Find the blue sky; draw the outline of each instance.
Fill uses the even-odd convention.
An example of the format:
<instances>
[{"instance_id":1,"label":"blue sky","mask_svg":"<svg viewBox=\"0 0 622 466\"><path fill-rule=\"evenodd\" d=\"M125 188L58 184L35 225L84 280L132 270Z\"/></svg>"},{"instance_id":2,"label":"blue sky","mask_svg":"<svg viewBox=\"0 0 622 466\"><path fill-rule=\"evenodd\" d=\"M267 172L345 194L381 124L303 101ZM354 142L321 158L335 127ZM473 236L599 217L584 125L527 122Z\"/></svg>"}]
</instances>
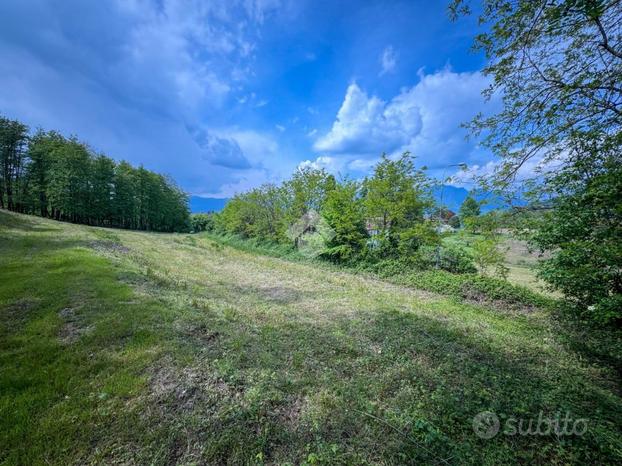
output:
<instances>
[{"instance_id":1,"label":"blue sky","mask_svg":"<svg viewBox=\"0 0 622 466\"><path fill-rule=\"evenodd\" d=\"M173 176L184 189L196 196L229 197L236 192L287 178L297 166L309 165L357 178L365 175L383 152L394 155L409 149L433 176L440 176L445 166L466 161L475 171L490 168L492 157L474 141L465 140L465 131L459 125L479 112L495 110L496 102L486 103L480 94L488 81L480 73L485 58L469 51L476 29L474 17L451 23L443 1L172 0L3 0L0 4L0 113L31 125L78 135L96 150Z\"/></svg>"}]
</instances>

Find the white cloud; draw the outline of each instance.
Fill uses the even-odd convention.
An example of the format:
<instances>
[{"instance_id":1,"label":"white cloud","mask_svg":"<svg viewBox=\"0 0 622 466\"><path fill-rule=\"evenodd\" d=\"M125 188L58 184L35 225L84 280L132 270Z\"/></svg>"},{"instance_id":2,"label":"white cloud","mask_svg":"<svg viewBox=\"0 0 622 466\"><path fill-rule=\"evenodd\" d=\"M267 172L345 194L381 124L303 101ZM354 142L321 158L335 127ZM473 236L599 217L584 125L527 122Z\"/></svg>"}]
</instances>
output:
<instances>
[{"instance_id":1,"label":"white cloud","mask_svg":"<svg viewBox=\"0 0 622 466\"><path fill-rule=\"evenodd\" d=\"M380 57L381 70L380 75L381 76L385 74L390 73L394 71L397 64L397 54L392 46L387 46L383 51Z\"/></svg>"},{"instance_id":2,"label":"white cloud","mask_svg":"<svg viewBox=\"0 0 622 466\"><path fill-rule=\"evenodd\" d=\"M275 127L279 132L284 132L286 128L285 127L285 126L278 124L276 124Z\"/></svg>"},{"instance_id":3,"label":"white cloud","mask_svg":"<svg viewBox=\"0 0 622 466\"><path fill-rule=\"evenodd\" d=\"M407 143L412 136L420 131L421 125L420 109L413 105L405 105L401 103L402 98L398 96L394 101L388 104L374 96L370 97L354 83L348 87L345 98L330 132L316 141L314 145L314 150L335 153L346 153L377 154L383 151L392 151Z\"/></svg>"},{"instance_id":4,"label":"white cloud","mask_svg":"<svg viewBox=\"0 0 622 466\"><path fill-rule=\"evenodd\" d=\"M314 147L316 151L346 158L357 167L363 167L361 160L378 157L382 152L394 154L409 150L418 157L420 164L434 168L462 162L481 165L490 159L490 154L477 145L476 141L465 140L466 130L460 126L479 112L494 111L499 103L495 99L487 105L480 92L488 85L488 80L479 72L456 73L446 68L435 73L428 74L420 73L420 81L413 87L404 89L389 101L385 102L376 96L369 96L355 84L350 85L330 131L316 140Z\"/></svg>"},{"instance_id":5,"label":"white cloud","mask_svg":"<svg viewBox=\"0 0 622 466\"><path fill-rule=\"evenodd\" d=\"M298 168L303 168L324 169L330 173L336 174L344 168L344 161L338 158L327 156L319 156L313 161L309 160L305 160L301 162L298 166Z\"/></svg>"}]
</instances>

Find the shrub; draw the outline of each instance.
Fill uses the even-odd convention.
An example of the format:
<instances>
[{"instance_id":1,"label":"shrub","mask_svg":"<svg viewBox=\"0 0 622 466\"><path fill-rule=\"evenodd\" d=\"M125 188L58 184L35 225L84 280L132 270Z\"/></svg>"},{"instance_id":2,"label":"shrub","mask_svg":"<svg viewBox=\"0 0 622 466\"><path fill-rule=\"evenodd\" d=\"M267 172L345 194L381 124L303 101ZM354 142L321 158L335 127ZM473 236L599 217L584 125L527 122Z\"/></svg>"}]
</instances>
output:
<instances>
[{"instance_id":1,"label":"shrub","mask_svg":"<svg viewBox=\"0 0 622 466\"><path fill-rule=\"evenodd\" d=\"M460 274L467 273L473 273L477 271L476 267L474 266L473 257L469 254L465 248L454 245L449 245L441 247L440 251L440 268L447 271Z\"/></svg>"},{"instance_id":2,"label":"shrub","mask_svg":"<svg viewBox=\"0 0 622 466\"><path fill-rule=\"evenodd\" d=\"M512 284L504 280L492 277L488 277L475 274L455 274L442 270L430 270L405 274L394 277L391 281L430 291L465 299L502 303L511 307L521 306L542 307L550 305L552 301L526 288Z\"/></svg>"},{"instance_id":3,"label":"shrub","mask_svg":"<svg viewBox=\"0 0 622 466\"><path fill-rule=\"evenodd\" d=\"M495 274L501 278L506 279L509 269L504 265L505 257L505 253L500 248L498 235L493 237L486 237L477 239L473 244L473 254L475 262L483 274L487 274L490 269L493 269Z\"/></svg>"},{"instance_id":4,"label":"shrub","mask_svg":"<svg viewBox=\"0 0 622 466\"><path fill-rule=\"evenodd\" d=\"M192 214L190 218L191 231L194 233L204 231L212 231L214 228L214 219L212 214L202 213Z\"/></svg>"}]
</instances>

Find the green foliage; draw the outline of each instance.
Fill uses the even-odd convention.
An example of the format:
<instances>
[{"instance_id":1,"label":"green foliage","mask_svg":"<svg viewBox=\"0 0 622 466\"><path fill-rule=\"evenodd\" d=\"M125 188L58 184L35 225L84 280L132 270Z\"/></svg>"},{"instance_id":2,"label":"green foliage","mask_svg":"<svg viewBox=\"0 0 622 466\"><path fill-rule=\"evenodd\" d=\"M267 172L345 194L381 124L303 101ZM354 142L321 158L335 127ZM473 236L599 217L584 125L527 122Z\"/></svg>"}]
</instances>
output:
<instances>
[{"instance_id":1,"label":"green foliage","mask_svg":"<svg viewBox=\"0 0 622 466\"><path fill-rule=\"evenodd\" d=\"M365 244L367 234L365 228L365 220L362 202L359 196L359 184L353 181L346 180L338 184L328 192L322 210L322 214L336 235L328 243L324 255L332 260L343 261L351 261L360 254Z\"/></svg>"},{"instance_id":2,"label":"green foliage","mask_svg":"<svg viewBox=\"0 0 622 466\"><path fill-rule=\"evenodd\" d=\"M25 161L25 151L28 139L28 127L18 121L0 117L0 208L7 208L10 210L22 211L22 204L19 195L23 188L21 175L24 169Z\"/></svg>"},{"instance_id":3,"label":"green foliage","mask_svg":"<svg viewBox=\"0 0 622 466\"><path fill-rule=\"evenodd\" d=\"M285 214L285 221L289 226L300 219L303 215L312 210L319 213L323 209L324 203L329 192L335 188L337 183L334 177L326 172L324 169L316 169L309 167L304 167L296 170L292 176L292 178L284 183L282 188L286 199L287 208Z\"/></svg>"},{"instance_id":4,"label":"green foliage","mask_svg":"<svg viewBox=\"0 0 622 466\"><path fill-rule=\"evenodd\" d=\"M469 195L465 199L460 207L459 214L461 218L466 220L470 218L479 216L481 212L480 205L474 198Z\"/></svg>"},{"instance_id":5,"label":"green foliage","mask_svg":"<svg viewBox=\"0 0 622 466\"><path fill-rule=\"evenodd\" d=\"M608 323L622 320L622 202L622 158L616 150L607 157L600 152L600 167L592 171L579 167L572 166L553 176L548 180L553 192L552 208L530 225L536 228L530 236L532 245L542 251L553 251L551 257L544 260L540 268L540 276L555 289L561 291L583 316L599 323ZM575 164L583 164L584 160L577 160ZM594 160L588 163L594 169Z\"/></svg>"},{"instance_id":6,"label":"green foliage","mask_svg":"<svg viewBox=\"0 0 622 466\"><path fill-rule=\"evenodd\" d=\"M199 232L208 231L213 231L215 224L214 218L214 214L208 213L198 213L190 215L190 222L191 232L195 233Z\"/></svg>"},{"instance_id":7,"label":"green foliage","mask_svg":"<svg viewBox=\"0 0 622 466\"><path fill-rule=\"evenodd\" d=\"M448 222L449 226L450 226L455 229L459 229L461 226L461 221L459 216L457 215L455 215L451 217Z\"/></svg>"},{"instance_id":8,"label":"green foliage","mask_svg":"<svg viewBox=\"0 0 622 466\"><path fill-rule=\"evenodd\" d=\"M400 255L405 256L413 255L417 253L421 247L428 246L434 246L440 244L440 237L434 228L434 224L429 221L421 221L408 228L401 230L398 234L399 241L397 246L397 250Z\"/></svg>"},{"instance_id":9,"label":"green foliage","mask_svg":"<svg viewBox=\"0 0 622 466\"><path fill-rule=\"evenodd\" d=\"M414 287L452 296L463 299L468 299L476 301L495 302L514 307L545 307L551 305L551 301L539 294L533 292L526 288L514 285L504 280L470 273L466 274L456 274L441 270L417 271L409 274L397 275L394 280Z\"/></svg>"},{"instance_id":10,"label":"green foliage","mask_svg":"<svg viewBox=\"0 0 622 466\"><path fill-rule=\"evenodd\" d=\"M215 218L216 228L223 232L239 235L243 237L280 242L286 242L286 227L284 214L287 206L287 195L283 188L268 183L246 193L238 194L229 201L223 210Z\"/></svg>"},{"instance_id":11,"label":"green foliage","mask_svg":"<svg viewBox=\"0 0 622 466\"><path fill-rule=\"evenodd\" d=\"M440 246L440 260L439 265L441 269L454 273L462 274L465 273L473 273L477 271L474 265L474 258L465 248L452 244Z\"/></svg>"},{"instance_id":12,"label":"green foliage","mask_svg":"<svg viewBox=\"0 0 622 466\"><path fill-rule=\"evenodd\" d=\"M288 237L290 227L297 224L311 212L317 212L332 230L330 235L323 235L321 241L325 244L317 245L323 257L336 262L355 262L361 260L373 261L388 257L396 257L415 254L420 246L438 243L438 236L429 222L424 221L424 210L431 205L428 180L422 171L415 168L413 158L407 153L395 161L384 156L375 169L374 174L361 184L350 180L338 181L325 171L307 167L296 170L291 179L279 186L268 185L235 196L215 218L216 230L223 233L285 244L296 243L297 239ZM366 225L373 235L370 239Z\"/></svg>"},{"instance_id":13,"label":"green foliage","mask_svg":"<svg viewBox=\"0 0 622 466\"><path fill-rule=\"evenodd\" d=\"M596 131L607 145L618 137L622 120L622 88L619 83L622 72L622 33L619 22L622 15L622 2L598 0L526 0L512 1L484 0L478 11L482 32L476 37L475 48L485 53L488 61L483 73L491 77L491 86L486 92L487 97L495 93L502 96L504 106L498 114L480 116L471 123L471 129L477 134L483 131L485 135L483 143L501 157L501 163L493 181L498 187L504 187L528 161L556 161L562 164L575 136ZM470 0L452 0L451 9L454 15L469 13Z\"/></svg>"},{"instance_id":14,"label":"green foliage","mask_svg":"<svg viewBox=\"0 0 622 466\"><path fill-rule=\"evenodd\" d=\"M500 250L500 246L498 237L482 237L475 240L472 245L473 253L473 259L480 271L484 274L490 273L491 268L495 274L501 278L506 279L509 269L504 265L505 257L505 252Z\"/></svg>"},{"instance_id":15,"label":"green foliage","mask_svg":"<svg viewBox=\"0 0 622 466\"><path fill-rule=\"evenodd\" d=\"M393 236L412 227L416 224L422 222L425 209L431 206L431 201L429 195L429 182L423 171L415 168L414 159L409 153L404 153L399 159L394 161L384 155L374 169L374 174L363 182L363 203L367 219L374 223L374 227L382 233L387 233Z\"/></svg>"},{"instance_id":16,"label":"green foliage","mask_svg":"<svg viewBox=\"0 0 622 466\"><path fill-rule=\"evenodd\" d=\"M125 162L115 163L111 158L93 153L90 148L73 137L68 139L56 132L37 131L32 137L28 138L28 128L18 122L0 118L0 146L2 150L0 160L0 207L5 206L11 210L93 225L162 231L185 231L188 227L189 214L186 194L170 179L142 168L135 169Z\"/></svg>"},{"instance_id":17,"label":"green foliage","mask_svg":"<svg viewBox=\"0 0 622 466\"><path fill-rule=\"evenodd\" d=\"M620 249L620 174L622 138L622 88L619 84L622 73L622 2L585 0L534 0L506 1L484 0L479 19L484 31L476 39L476 48L485 52L489 61L484 71L492 80L486 95L502 95L503 109L497 114L477 117L470 125L475 135L484 132L484 144L500 157L499 169L484 184L510 192L519 170L531 164L536 167L534 180L521 180L521 186L531 186L531 208L548 211L544 216L530 218L531 227L525 231L536 247L550 256L543 264L539 275L555 289L562 292L582 316L600 323L619 321L622 316L620 306L622 253ZM469 0L453 0L451 10L454 15L470 13Z\"/></svg>"}]
</instances>

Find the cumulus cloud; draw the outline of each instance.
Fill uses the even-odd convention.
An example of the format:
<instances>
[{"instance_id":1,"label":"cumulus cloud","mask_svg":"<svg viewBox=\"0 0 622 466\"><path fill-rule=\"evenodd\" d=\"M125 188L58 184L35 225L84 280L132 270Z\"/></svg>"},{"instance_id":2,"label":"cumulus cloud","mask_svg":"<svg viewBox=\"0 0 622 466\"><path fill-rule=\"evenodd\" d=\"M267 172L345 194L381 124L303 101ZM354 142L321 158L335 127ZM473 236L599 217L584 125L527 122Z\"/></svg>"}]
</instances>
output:
<instances>
[{"instance_id":1,"label":"cumulus cloud","mask_svg":"<svg viewBox=\"0 0 622 466\"><path fill-rule=\"evenodd\" d=\"M313 160L305 160L301 162L298 166L298 168L302 168L323 169L330 173L334 174L338 174L343 169L345 164L343 160L338 158L327 156L320 156Z\"/></svg>"},{"instance_id":2,"label":"cumulus cloud","mask_svg":"<svg viewBox=\"0 0 622 466\"><path fill-rule=\"evenodd\" d=\"M381 71L380 76L394 71L397 64L397 54L392 46L387 46L383 51L380 57Z\"/></svg>"},{"instance_id":3,"label":"cumulus cloud","mask_svg":"<svg viewBox=\"0 0 622 466\"><path fill-rule=\"evenodd\" d=\"M415 86L404 89L387 103L374 95L370 96L355 83L350 85L330 131L316 140L314 147L316 151L346 158L356 167L364 167L362 160L376 157L383 152L394 154L408 150L418 157L420 163L433 169L460 162L482 164L490 160L490 155L473 141L466 140L466 131L460 126L479 112L494 111L499 103L495 100L486 103L480 92L488 85L488 79L478 72L457 73L448 68L429 74L420 73L420 80Z\"/></svg>"},{"instance_id":4,"label":"cumulus cloud","mask_svg":"<svg viewBox=\"0 0 622 466\"><path fill-rule=\"evenodd\" d=\"M336 153L347 153L376 154L383 151L390 152L409 142L410 138L421 131L421 120L420 107L413 105L405 105L401 103L402 97L398 97L388 104L375 96L369 97L356 83L352 83L348 88L342 105L338 112L337 117L329 133L319 138L313 146L316 151Z\"/></svg>"}]
</instances>

